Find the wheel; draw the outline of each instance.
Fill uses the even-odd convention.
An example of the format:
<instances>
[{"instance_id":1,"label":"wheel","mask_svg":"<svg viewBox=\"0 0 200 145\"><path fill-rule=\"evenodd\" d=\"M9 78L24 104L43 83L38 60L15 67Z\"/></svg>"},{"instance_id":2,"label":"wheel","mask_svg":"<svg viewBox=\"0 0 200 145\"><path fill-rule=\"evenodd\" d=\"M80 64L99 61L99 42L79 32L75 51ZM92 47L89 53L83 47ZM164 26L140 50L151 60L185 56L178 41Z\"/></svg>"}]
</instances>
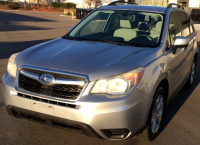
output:
<instances>
[{"instance_id":1,"label":"wheel","mask_svg":"<svg viewBox=\"0 0 200 145\"><path fill-rule=\"evenodd\" d=\"M165 105L166 96L165 89L164 91L163 87L159 87L156 92L154 98L149 115L149 118L147 124L148 124L147 128L141 133L137 135L138 139L146 141L152 141L159 135L161 127L163 116L164 109Z\"/></svg>"},{"instance_id":2,"label":"wheel","mask_svg":"<svg viewBox=\"0 0 200 145\"><path fill-rule=\"evenodd\" d=\"M195 58L194 58L191 69L189 78L188 79L186 83L186 87L189 88L191 88L194 82L195 74L196 63Z\"/></svg>"}]
</instances>

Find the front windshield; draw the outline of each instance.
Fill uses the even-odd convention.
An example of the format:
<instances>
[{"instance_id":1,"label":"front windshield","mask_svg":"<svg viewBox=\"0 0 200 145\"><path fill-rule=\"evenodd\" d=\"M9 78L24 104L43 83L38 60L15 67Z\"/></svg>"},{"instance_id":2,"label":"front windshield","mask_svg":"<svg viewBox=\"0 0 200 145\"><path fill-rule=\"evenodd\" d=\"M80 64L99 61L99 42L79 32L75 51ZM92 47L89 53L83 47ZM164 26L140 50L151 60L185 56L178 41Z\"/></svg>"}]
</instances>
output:
<instances>
[{"instance_id":1,"label":"front windshield","mask_svg":"<svg viewBox=\"0 0 200 145\"><path fill-rule=\"evenodd\" d=\"M138 47L155 47L160 45L160 40L162 32L162 29L164 21L164 14L146 12L136 11L114 10L100 10L94 12L90 15L84 20L75 28L69 33L64 38L83 40L96 41L110 43L114 43L127 44L132 45Z\"/></svg>"}]
</instances>

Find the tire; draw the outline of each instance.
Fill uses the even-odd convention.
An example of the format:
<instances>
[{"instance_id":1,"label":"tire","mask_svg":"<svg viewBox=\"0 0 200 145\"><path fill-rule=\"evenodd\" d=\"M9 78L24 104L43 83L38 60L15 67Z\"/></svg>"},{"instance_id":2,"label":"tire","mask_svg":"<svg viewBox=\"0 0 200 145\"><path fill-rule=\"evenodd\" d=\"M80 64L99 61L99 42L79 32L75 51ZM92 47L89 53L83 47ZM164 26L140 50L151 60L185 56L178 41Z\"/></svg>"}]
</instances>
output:
<instances>
[{"instance_id":1,"label":"tire","mask_svg":"<svg viewBox=\"0 0 200 145\"><path fill-rule=\"evenodd\" d=\"M147 122L148 125L146 129L141 133L137 135L137 136L139 140L148 141L152 141L159 135L163 118L163 115L166 102L166 95L165 91L163 87L159 87L156 92L153 100L149 114L149 118ZM162 106L160 106L161 108L159 109L155 109L159 107L159 103Z\"/></svg>"},{"instance_id":2,"label":"tire","mask_svg":"<svg viewBox=\"0 0 200 145\"><path fill-rule=\"evenodd\" d=\"M196 62L195 58L194 58L191 69L189 77L185 85L187 88L191 88L194 82L195 76L195 74Z\"/></svg>"}]
</instances>

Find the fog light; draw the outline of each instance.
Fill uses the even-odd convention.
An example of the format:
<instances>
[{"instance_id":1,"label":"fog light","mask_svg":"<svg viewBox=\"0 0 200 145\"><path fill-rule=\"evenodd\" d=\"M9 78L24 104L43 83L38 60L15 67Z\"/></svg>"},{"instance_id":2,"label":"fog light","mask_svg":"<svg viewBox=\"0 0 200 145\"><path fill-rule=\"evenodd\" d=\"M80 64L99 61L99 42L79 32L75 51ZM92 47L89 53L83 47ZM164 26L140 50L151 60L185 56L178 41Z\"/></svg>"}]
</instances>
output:
<instances>
[{"instance_id":1,"label":"fog light","mask_svg":"<svg viewBox=\"0 0 200 145\"><path fill-rule=\"evenodd\" d=\"M113 139L123 139L127 137L130 132L128 129L105 129L101 130L108 138Z\"/></svg>"}]
</instances>

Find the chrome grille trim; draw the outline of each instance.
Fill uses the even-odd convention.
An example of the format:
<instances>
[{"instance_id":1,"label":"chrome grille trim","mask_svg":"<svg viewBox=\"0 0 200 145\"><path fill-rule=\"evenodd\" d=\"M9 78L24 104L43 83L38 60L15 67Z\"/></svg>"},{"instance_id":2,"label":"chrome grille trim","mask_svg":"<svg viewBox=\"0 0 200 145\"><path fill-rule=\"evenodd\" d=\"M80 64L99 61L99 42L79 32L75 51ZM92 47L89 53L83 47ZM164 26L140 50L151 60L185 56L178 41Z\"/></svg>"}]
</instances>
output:
<instances>
[{"instance_id":1,"label":"chrome grille trim","mask_svg":"<svg viewBox=\"0 0 200 145\"><path fill-rule=\"evenodd\" d=\"M37 81L41 80L40 79L40 75L29 72L22 70L21 69L20 73L27 77L28 77Z\"/></svg>"},{"instance_id":2,"label":"chrome grille trim","mask_svg":"<svg viewBox=\"0 0 200 145\"><path fill-rule=\"evenodd\" d=\"M66 101L70 102L74 102L78 100L79 100L79 99L84 92L87 87L89 83L89 79L88 76L74 73L65 72L57 70L54 70L43 68L32 66L22 65L22 66L18 68L17 72L16 83L15 89L18 91L20 91L22 93L27 93L29 94L38 96L51 99L61 101L67 102ZM49 96L41 94L39 94L25 90L20 88L19 86L19 82L18 77L19 79L20 71L23 69L29 69L38 71L42 71L51 73L55 73L63 75L73 76L83 78L85 79L85 83L83 88L82 89L82 90L77 98L73 100L71 99L66 99L57 97ZM32 72L31 74L33 74Z\"/></svg>"},{"instance_id":3,"label":"chrome grille trim","mask_svg":"<svg viewBox=\"0 0 200 145\"><path fill-rule=\"evenodd\" d=\"M83 86L85 82L85 81L78 80L68 79L58 78L53 82L52 81L51 85L55 84L59 84L74 85L79 85ZM40 82L40 75L36 74L23 70L19 71L19 72L27 77L28 77L37 81Z\"/></svg>"}]
</instances>

